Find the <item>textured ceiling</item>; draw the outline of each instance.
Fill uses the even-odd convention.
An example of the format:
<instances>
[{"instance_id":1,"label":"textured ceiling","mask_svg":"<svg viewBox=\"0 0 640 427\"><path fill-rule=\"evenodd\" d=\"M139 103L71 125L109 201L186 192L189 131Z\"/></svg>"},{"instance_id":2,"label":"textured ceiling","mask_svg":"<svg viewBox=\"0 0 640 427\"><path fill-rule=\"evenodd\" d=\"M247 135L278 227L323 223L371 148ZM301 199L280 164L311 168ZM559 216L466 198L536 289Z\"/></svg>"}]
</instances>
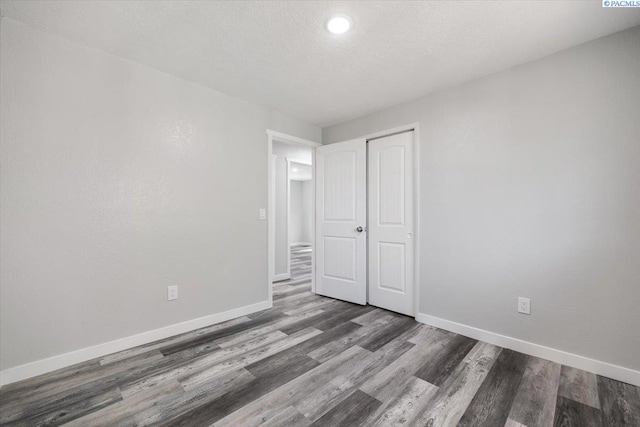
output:
<instances>
[{"instance_id":1,"label":"textured ceiling","mask_svg":"<svg viewBox=\"0 0 640 427\"><path fill-rule=\"evenodd\" d=\"M293 117L322 126L356 117L565 49L571 46L640 24L640 9L603 8L600 1L499 1L361 2L269 1L265 2L57 1L1 1L2 15L46 31L201 84L221 92L276 109ZM338 36L330 34L323 28L326 18L334 12L348 13L354 20L354 31Z\"/></svg>"}]
</instances>

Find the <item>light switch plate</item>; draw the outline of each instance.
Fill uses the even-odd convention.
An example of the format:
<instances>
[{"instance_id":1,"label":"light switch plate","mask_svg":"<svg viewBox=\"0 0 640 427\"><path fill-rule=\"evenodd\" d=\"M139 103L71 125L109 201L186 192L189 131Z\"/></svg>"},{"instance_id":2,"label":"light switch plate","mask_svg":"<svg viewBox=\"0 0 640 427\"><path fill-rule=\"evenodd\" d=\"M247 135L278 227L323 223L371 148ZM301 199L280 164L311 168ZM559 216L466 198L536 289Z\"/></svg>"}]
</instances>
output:
<instances>
[{"instance_id":1,"label":"light switch plate","mask_svg":"<svg viewBox=\"0 0 640 427\"><path fill-rule=\"evenodd\" d=\"M260 208L259 211L259 219L261 220L265 220L266 218L266 209L262 208Z\"/></svg>"}]
</instances>

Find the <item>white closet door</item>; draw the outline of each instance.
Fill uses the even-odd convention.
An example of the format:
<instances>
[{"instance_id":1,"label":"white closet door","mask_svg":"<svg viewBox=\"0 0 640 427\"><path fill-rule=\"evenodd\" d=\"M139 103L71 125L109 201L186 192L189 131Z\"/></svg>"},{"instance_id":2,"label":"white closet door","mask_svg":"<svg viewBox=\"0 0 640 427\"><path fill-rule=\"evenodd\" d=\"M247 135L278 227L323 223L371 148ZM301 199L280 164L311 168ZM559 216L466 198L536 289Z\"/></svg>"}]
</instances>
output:
<instances>
[{"instance_id":1,"label":"white closet door","mask_svg":"<svg viewBox=\"0 0 640 427\"><path fill-rule=\"evenodd\" d=\"M413 142L414 132L412 131L368 141L368 212L369 228L368 232L369 244L369 303L378 307L413 316L415 311L414 300L414 290L413 181Z\"/></svg>"},{"instance_id":2,"label":"white closet door","mask_svg":"<svg viewBox=\"0 0 640 427\"><path fill-rule=\"evenodd\" d=\"M359 139L324 146L316 148L316 293L359 304L366 304L366 229L366 139Z\"/></svg>"}]
</instances>

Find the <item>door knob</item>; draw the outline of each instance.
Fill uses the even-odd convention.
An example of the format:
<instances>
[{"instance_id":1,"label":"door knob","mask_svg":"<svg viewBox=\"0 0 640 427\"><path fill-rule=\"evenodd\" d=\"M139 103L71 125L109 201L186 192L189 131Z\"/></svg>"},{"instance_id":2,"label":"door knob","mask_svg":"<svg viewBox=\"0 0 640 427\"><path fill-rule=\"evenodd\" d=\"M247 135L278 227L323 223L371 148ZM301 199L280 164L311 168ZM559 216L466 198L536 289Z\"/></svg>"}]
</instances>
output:
<instances>
[{"instance_id":1,"label":"door knob","mask_svg":"<svg viewBox=\"0 0 640 427\"><path fill-rule=\"evenodd\" d=\"M363 231L363 227L362 226L358 226L356 229L356 231L360 233L361 232Z\"/></svg>"}]
</instances>

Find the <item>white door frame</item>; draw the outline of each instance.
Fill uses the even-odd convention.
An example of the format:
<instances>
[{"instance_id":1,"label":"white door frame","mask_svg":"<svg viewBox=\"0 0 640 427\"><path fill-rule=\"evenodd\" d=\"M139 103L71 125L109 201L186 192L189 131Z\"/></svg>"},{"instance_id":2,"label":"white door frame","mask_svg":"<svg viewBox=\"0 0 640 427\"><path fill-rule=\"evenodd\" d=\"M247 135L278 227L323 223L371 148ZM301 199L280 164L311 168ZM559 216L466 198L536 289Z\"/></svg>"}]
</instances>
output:
<instances>
[{"instance_id":1,"label":"white door frame","mask_svg":"<svg viewBox=\"0 0 640 427\"><path fill-rule=\"evenodd\" d=\"M419 314L420 252L420 238L421 234L420 217L420 148L419 125L417 122L361 136L368 140L391 135L397 133L413 130L414 134L414 228L415 237L414 244L414 296L415 316ZM267 154L268 176L267 184L268 190L268 208L267 212L268 228L268 275L267 279L268 291L268 297L271 307L273 300L272 278L274 274L275 250L275 223L274 218L275 196L272 189L273 173L273 166L272 157L274 140L281 142L306 146L314 148L323 145L319 143L267 129ZM312 254L312 292L315 292L315 250ZM315 249L315 217L313 220L312 245ZM315 216L315 187L312 200L313 204L312 210ZM312 171L313 180L315 181L315 166ZM315 149L312 158L315 165Z\"/></svg>"},{"instance_id":2,"label":"white door frame","mask_svg":"<svg viewBox=\"0 0 640 427\"><path fill-rule=\"evenodd\" d=\"M267 129L267 179L268 197L267 202L268 244L267 248L268 254L268 269L267 282L269 307L273 307L273 281L275 266L275 197L273 185L274 181L273 156L273 142L275 141L295 145L300 145L313 148L323 145L322 144L294 136ZM312 199L312 211L314 212L311 247L315 248L315 187ZM314 279L315 269L315 250L312 250L312 292L315 292L315 283ZM312 163L315 163L315 150L312 151ZM315 180L315 171L312 167L312 179Z\"/></svg>"},{"instance_id":3,"label":"white door frame","mask_svg":"<svg viewBox=\"0 0 640 427\"><path fill-rule=\"evenodd\" d=\"M289 163L285 157L285 181L286 183L285 200L286 209L284 210L286 227L285 229L286 235L287 245L290 249L290 232L289 228L290 216L290 202ZM290 255L286 260L286 272L276 275L275 272L275 259L274 262L274 272L271 283L290 279L291 275ZM270 189L275 192L276 184L275 173L271 180ZM272 164L277 161L277 156L272 154ZM275 257L275 237L274 239L274 259ZM274 221L275 219L275 202L274 204ZM274 229L275 231L275 224Z\"/></svg>"},{"instance_id":4,"label":"white door frame","mask_svg":"<svg viewBox=\"0 0 640 427\"><path fill-rule=\"evenodd\" d=\"M419 158L420 160L419 151L420 146L419 139L419 123L409 124L382 131L369 134L364 136L367 140L375 139L413 130L414 131L413 146L414 163L413 164L413 186L414 208L414 283L414 318L417 318L419 311L420 258L420 188L420 182L419 175L420 169Z\"/></svg>"}]
</instances>

